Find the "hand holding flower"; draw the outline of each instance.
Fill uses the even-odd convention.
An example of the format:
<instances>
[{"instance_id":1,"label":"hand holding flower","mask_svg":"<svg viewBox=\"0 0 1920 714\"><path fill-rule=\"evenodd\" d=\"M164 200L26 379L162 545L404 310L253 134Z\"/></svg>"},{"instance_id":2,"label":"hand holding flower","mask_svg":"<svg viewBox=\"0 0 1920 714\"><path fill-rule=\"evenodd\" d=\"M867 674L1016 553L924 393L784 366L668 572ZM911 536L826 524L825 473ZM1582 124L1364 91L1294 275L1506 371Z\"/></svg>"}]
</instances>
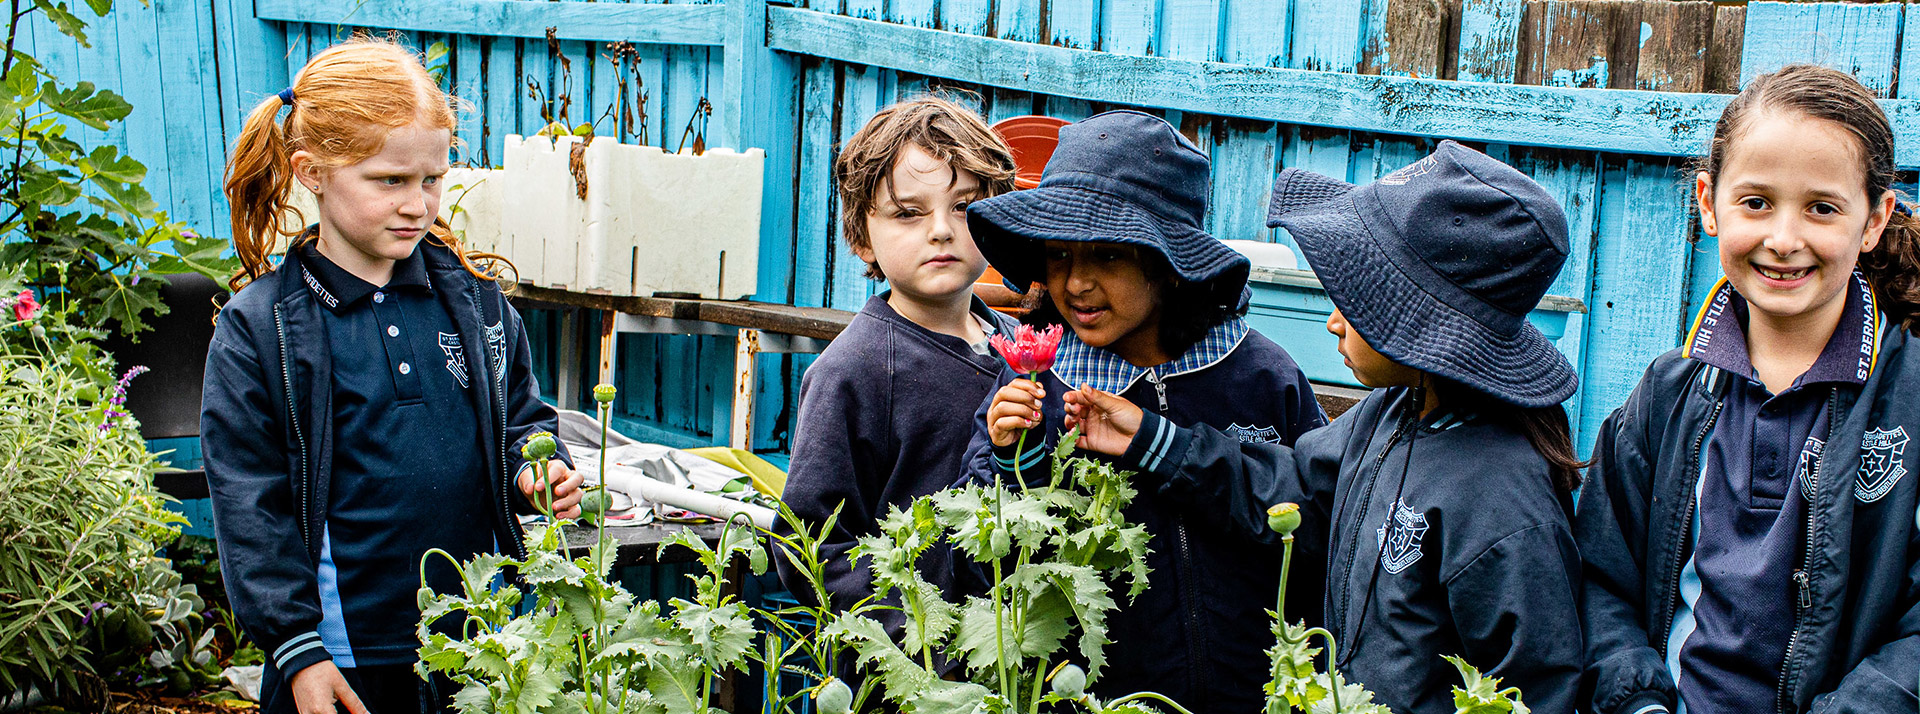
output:
<instances>
[{"instance_id":1,"label":"hand holding flower","mask_svg":"<svg viewBox=\"0 0 1920 714\"><path fill-rule=\"evenodd\" d=\"M1066 428L1080 427L1079 448L1097 453L1118 456L1124 454L1141 427L1144 415L1140 408L1123 398L1083 385L1080 389L1064 394L1067 415L1065 421Z\"/></svg>"},{"instance_id":2,"label":"hand holding flower","mask_svg":"<svg viewBox=\"0 0 1920 714\"><path fill-rule=\"evenodd\" d=\"M1010 446L1022 432L1039 424L1042 417L1041 402L1045 395L1044 388L1034 381L1027 379L1017 379L1002 387L996 393L987 413L987 421L990 439L995 447Z\"/></svg>"}]
</instances>

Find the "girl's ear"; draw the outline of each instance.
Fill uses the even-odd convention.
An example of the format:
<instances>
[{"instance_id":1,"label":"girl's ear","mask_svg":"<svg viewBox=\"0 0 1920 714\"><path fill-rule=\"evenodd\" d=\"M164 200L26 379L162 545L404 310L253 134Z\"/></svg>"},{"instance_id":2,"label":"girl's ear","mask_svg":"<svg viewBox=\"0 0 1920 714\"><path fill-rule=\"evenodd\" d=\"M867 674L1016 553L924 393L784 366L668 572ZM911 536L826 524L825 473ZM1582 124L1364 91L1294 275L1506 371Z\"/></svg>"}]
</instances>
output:
<instances>
[{"instance_id":1,"label":"girl's ear","mask_svg":"<svg viewBox=\"0 0 1920 714\"><path fill-rule=\"evenodd\" d=\"M1895 192L1890 189L1883 193L1875 203L1864 231L1862 245L1860 252L1864 254L1873 250L1878 244L1891 219L1897 200Z\"/></svg>"},{"instance_id":2,"label":"girl's ear","mask_svg":"<svg viewBox=\"0 0 1920 714\"><path fill-rule=\"evenodd\" d=\"M1717 238L1717 221L1714 213L1713 200L1713 178L1711 174L1704 171L1696 172L1696 201L1704 232Z\"/></svg>"},{"instance_id":3,"label":"girl's ear","mask_svg":"<svg viewBox=\"0 0 1920 714\"><path fill-rule=\"evenodd\" d=\"M289 159L293 172L293 176L296 182L317 195L320 191L321 168L312 153L304 149L293 152Z\"/></svg>"}]
</instances>

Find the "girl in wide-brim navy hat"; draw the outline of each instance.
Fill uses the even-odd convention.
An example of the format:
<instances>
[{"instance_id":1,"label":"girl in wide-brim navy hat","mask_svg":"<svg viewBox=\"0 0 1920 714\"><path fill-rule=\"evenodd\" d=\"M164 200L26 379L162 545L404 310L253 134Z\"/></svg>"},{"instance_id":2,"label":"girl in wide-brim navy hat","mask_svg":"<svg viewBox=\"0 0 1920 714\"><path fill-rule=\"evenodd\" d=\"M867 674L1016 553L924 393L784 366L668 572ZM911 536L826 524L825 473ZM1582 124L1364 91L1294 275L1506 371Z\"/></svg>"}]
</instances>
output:
<instances>
[{"instance_id":1,"label":"girl in wide-brim navy hat","mask_svg":"<svg viewBox=\"0 0 1920 714\"><path fill-rule=\"evenodd\" d=\"M1047 319L1068 325L1055 360L1036 382L1003 368L998 393L980 407L967 460L970 480L1012 482L1016 465L1043 481L1066 413L1061 397L1079 386L1099 387L1177 424L1207 426L1244 440L1285 444L1326 422L1305 377L1286 352L1243 322L1249 261L1203 231L1210 176L1207 158L1163 120L1142 113L1117 110L1064 127L1039 186L975 202L969 209L970 231L990 263L1017 287L1040 281L1048 287ZM1092 690L1103 697L1149 689L1171 696L1196 711L1259 711L1271 632L1258 624L1279 578L1279 550L1267 535L1251 536L1222 522L1218 503L1162 497L1145 487L1126 517L1144 525L1153 538L1148 590L1109 616L1109 658ZM1028 430L1024 452L1016 436Z\"/></svg>"},{"instance_id":2,"label":"girl in wide-brim navy hat","mask_svg":"<svg viewBox=\"0 0 1920 714\"><path fill-rule=\"evenodd\" d=\"M1307 524L1330 524L1325 530L1297 532L1309 569L1325 574L1324 624L1341 644L1336 665L1348 680L1366 684L1394 712L1452 712L1457 671L1440 656L1453 655L1523 692L1533 712L1571 712L1582 663L1582 632L1578 622L1579 562L1568 523L1578 471L1562 403L1577 387L1571 365L1526 318L1558 274L1568 252L1565 218L1559 206L1533 181L1507 165L1450 141L1432 155L1364 187L1292 168L1277 178L1268 223L1290 231L1337 307L1327 323L1357 380L1376 389L1327 428L1304 435L1293 448L1243 444L1207 426L1183 426L1135 410L1097 390L1065 396L1086 448L1117 455L1161 484L1161 495L1221 504L1242 529L1264 530L1261 507L1281 502L1299 502Z\"/></svg>"}]
</instances>

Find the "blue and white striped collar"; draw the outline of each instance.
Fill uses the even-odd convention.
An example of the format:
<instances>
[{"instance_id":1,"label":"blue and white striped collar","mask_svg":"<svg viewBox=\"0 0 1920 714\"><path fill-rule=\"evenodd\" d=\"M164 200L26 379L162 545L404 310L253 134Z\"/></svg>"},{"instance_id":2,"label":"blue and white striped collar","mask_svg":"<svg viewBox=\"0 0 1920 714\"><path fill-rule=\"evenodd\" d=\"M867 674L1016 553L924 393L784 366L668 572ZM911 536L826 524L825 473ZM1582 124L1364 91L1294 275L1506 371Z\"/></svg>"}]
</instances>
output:
<instances>
[{"instance_id":1,"label":"blue and white striped collar","mask_svg":"<svg viewBox=\"0 0 1920 714\"><path fill-rule=\"evenodd\" d=\"M1243 319L1235 318L1212 327L1202 339L1173 361L1150 368L1135 366L1111 351L1086 345L1070 329L1063 337L1051 372L1072 389L1086 384L1116 396L1129 388L1140 378L1151 371L1160 379L1198 371L1214 364L1231 354L1250 330Z\"/></svg>"}]
</instances>

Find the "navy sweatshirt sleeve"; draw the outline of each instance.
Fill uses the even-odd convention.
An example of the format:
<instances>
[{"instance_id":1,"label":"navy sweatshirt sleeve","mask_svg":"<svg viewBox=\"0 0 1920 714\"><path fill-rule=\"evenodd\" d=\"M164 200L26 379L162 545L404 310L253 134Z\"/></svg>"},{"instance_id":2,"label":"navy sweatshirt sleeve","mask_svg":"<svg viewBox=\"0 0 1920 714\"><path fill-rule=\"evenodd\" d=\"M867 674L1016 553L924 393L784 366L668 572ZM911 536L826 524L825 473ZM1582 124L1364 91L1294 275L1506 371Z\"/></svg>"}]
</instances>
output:
<instances>
[{"instance_id":1,"label":"navy sweatshirt sleeve","mask_svg":"<svg viewBox=\"0 0 1920 714\"><path fill-rule=\"evenodd\" d=\"M1204 424L1181 428L1152 413L1146 413L1140 428L1120 462L1149 476L1157 485L1159 495L1225 515L1236 532L1262 543L1279 543L1279 538L1266 525L1266 509L1280 502L1295 502L1302 510L1302 527L1295 532L1297 542L1312 543L1325 542L1342 451L1351 428L1351 420L1343 419L1319 429L1302 433L1293 447L1268 443L1246 443Z\"/></svg>"},{"instance_id":2,"label":"navy sweatshirt sleeve","mask_svg":"<svg viewBox=\"0 0 1920 714\"><path fill-rule=\"evenodd\" d=\"M1646 631L1644 547L1654 477L1646 431L1651 417L1645 380L1604 423L1597 437L1593 457L1573 525L1583 567L1583 603L1581 615L1587 650L1586 669L1582 682L1583 708L1601 714L1634 714L1655 705L1673 711L1678 692L1665 663L1652 642L1666 634Z\"/></svg>"},{"instance_id":3,"label":"navy sweatshirt sleeve","mask_svg":"<svg viewBox=\"0 0 1920 714\"><path fill-rule=\"evenodd\" d=\"M1020 473L1033 485L1044 485L1050 478L1049 460L1052 444L1045 434L1058 424L1062 407L1059 395L1066 391L1051 377L1044 377L1046 394L1041 411L1048 416L1040 426L1030 430L1022 452L1019 438L1007 446L993 446L988 430L987 414L1000 387L1023 377L1003 367L994 388L980 404L972 420L972 434L963 462L963 471L956 481L956 486L969 484L991 485L998 475L1004 484L1014 484L1015 462L1019 463Z\"/></svg>"},{"instance_id":4,"label":"navy sweatshirt sleeve","mask_svg":"<svg viewBox=\"0 0 1920 714\"><path fill-rule=\"evenodd\" d=\"M537 379L531 371L532 357L522 318L509 302L501 300L508 343L505 350L507 362L505 379L507 460L505 473L509 474L509 488L517 491L515 484L518 474L529 465L522 455L522 448L533 433L542 431L558 434L558 413L541 398ZM512 499L515 512L526 514L539 513L531 500L521 497ZM553 458L560 460L571 469L574 465L565 445L555 438L556 452Z\"/></svg>"},{"instance_id":5,"label":"navy sweatshirt sleeve","mask_svg":"<svg viewBox=\"0 0 1920 714\"><path fill-rule=\"evenodd\" d=\"M330 659L317 632L321 619L315 565L301 536L302 525L293 488L280 418L288 409L268 387L270 376L257 351L243 310L227 310L217 325L207 358L201 409L201 441L215 519L214 524L228 595L237 619L282 675L288 677L309 666Z\"/></svg>"},{"instance_id":6,"label":"navy sweatshirt sleeve","mask_svg":"<svg viewBox=\"0 0 1920 714\"><path fill-rule=\"evenodd\" d=\"M1506 536L1478 555L1445 582L1453 620L1461 638L1462 654L1470 663L1499 663L1482 674L1500 678L1502 687L1520 687L1531 710L1541 712L1574 712L1583 653L1580 638L1566 636L1579 617L1576 575L1568 571L1580 561L1570 533L1559 524L1540 524Z\"/></svg>"},{"instance_id":7,"label":"navy sweatshirt sleeve","mask_svg":"<svg viewBox=\"0 0 1920 714\"><path fill-rule=\"evenodd\" d=\"M821 524L838 512L833 529L822 535L819 554L831 607L842 612L874 593L868 567L855 567L850 552L857 543L849 524L873 524L880 517L867 506L879 499L858 476L877 472L874 456L878 446L867 442L871 435L888 433L861 422L889 414L884 391L889 380L878 377L867 379L835 369L835 365L817 363L803 375L787 484L782 498L803 523ZM795 593L812 600L813 584L785 557L776 559L783 584ZM791 533L784 522L777 528Z\"/></svg>"}]
</instances>

